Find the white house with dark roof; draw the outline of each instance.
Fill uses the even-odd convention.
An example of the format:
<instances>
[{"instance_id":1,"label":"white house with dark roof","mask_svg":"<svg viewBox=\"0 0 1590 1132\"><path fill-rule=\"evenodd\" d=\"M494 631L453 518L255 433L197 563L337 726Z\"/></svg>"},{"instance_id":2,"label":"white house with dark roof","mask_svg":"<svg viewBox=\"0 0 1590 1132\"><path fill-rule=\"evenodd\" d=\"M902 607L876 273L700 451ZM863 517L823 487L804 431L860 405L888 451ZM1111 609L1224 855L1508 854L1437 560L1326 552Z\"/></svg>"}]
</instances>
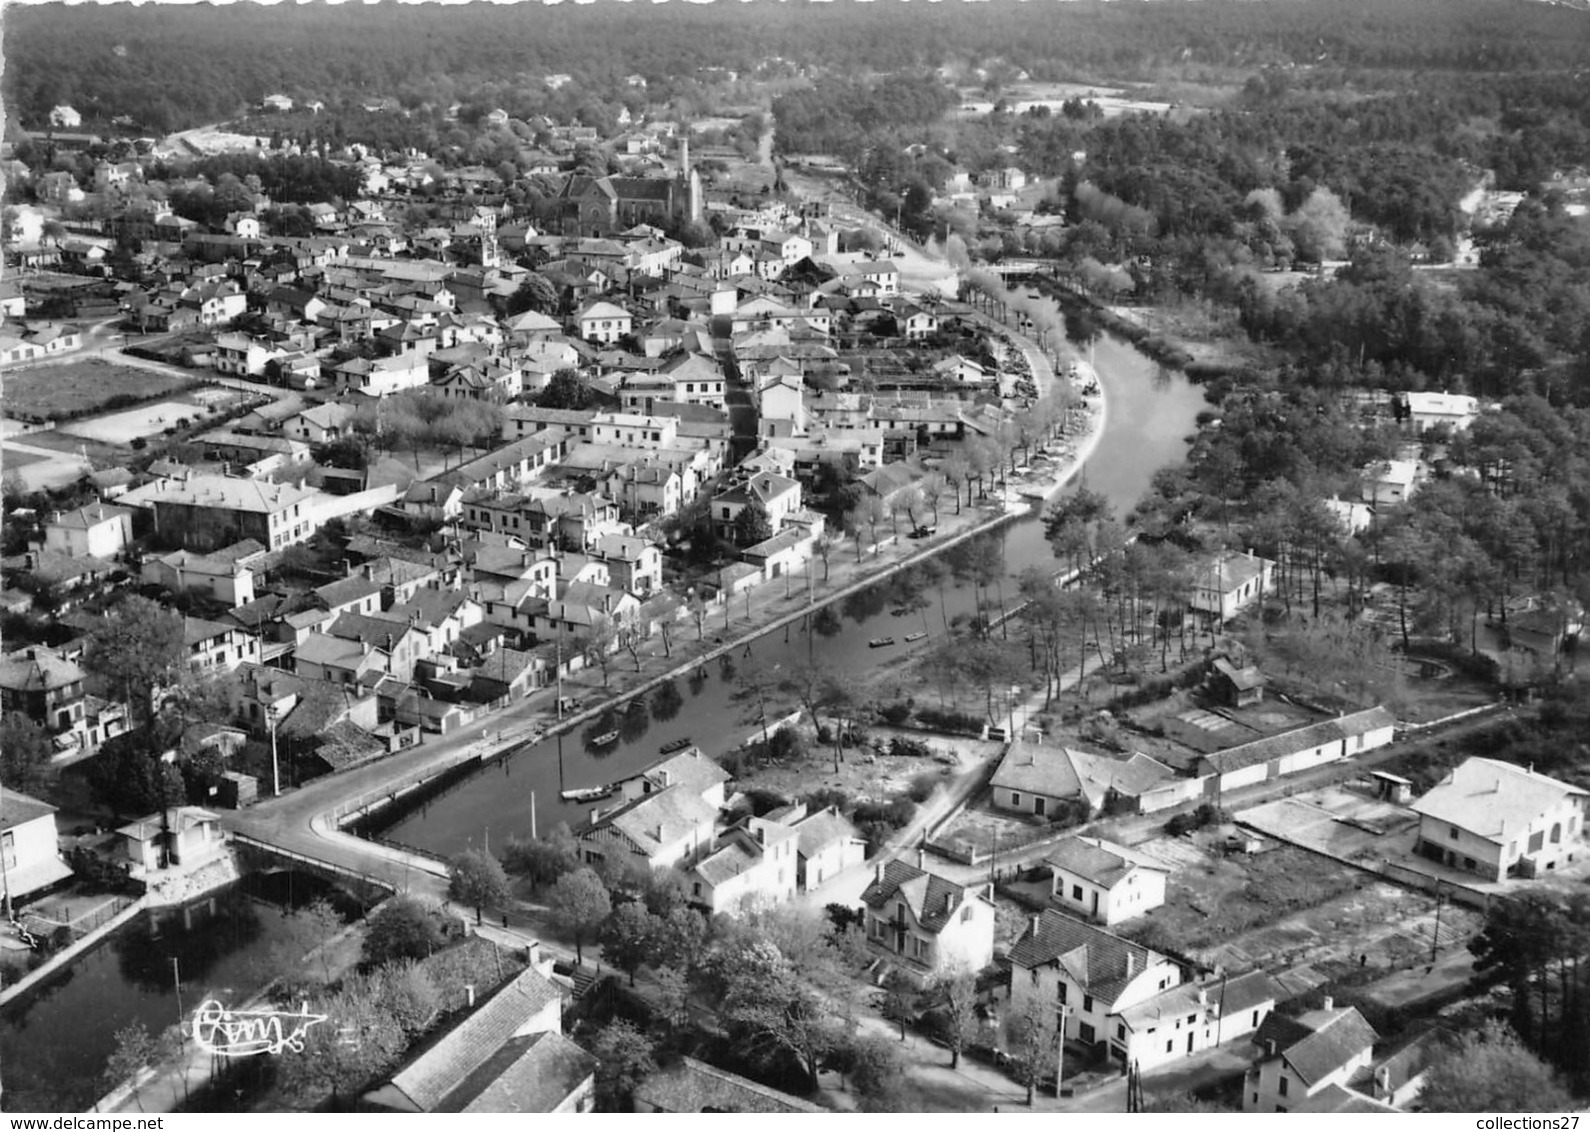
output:
<instances>
[{"instance_id":1,"label":"white house with dark roof","mask_svg":"<svg viewBox=\"0 0 1590 1132\"><path fill-rule=\"evenodd\" d=\"M582 339L603 344L612 344L631 333L634 318L629 311L615 304L604 301L595 301L581 308L574 316L572 329Z\"/></svg>"},{"instance_id":2,"label":"white house with dark roof","mask_svg":"<svg viewBox=\"0 0 1590 1132\"><path fill-rule=\"evenodd\" d=\"M1243 1087L1244 1112L1289 1112L1327 1089L1344 1087L1358 1074L1371 1065L1377 1034L1355 1007L1336 1008L1328 996L1321 1009L1291 1018L1272 1012L1252 1038L1262 1052L1260 1061L1247 1071Z\"/></svg>"},{"instance_id":3,"label":"white house with dark roof","mask_svg":"<svg viewBox=\"0 0 1590 1132\"><path fill-rule=\"evenodd\" d=\"M588 823L574 830L583 862L591 864L614 858L630 858L649 868L687 865L714 851L718 809L686 785L669 785L624 801L606 810L593 809Z\"/></svg>"},{"instance_id":4,"label":"white house with dark roof","mask_svg":"<svg viewBox=\"0 0 1590 1132\"><path fill-rule=\"evenodd\" d=\"M741 511L750 506L753 499L760 501L767 511L773 534L777 534L790 513L801 509L801 486L799 481L769 472L758 472L742 482L731 487L713 497L710 507L714 525L723 537L732 537L736 520Z\"/></svg>"},{"instance_id":5,"label":"white house with dark roof","mask_svg":"<svg viewBox=\"0 0 1590 1132\"><path fill-rule=\"evenodd\" d=\"M1479 403L1477 397L1461 394L1410 391L1404 395L1405 403L1414 431L1420 433L1443 424L1457 433L1466 430L1478 415Z\"/></svg>"},{"instance_id":6,"label":"white house with dark roof","mask_svg":"<svg viewBox=\"0 0 1590 1132\"><path fill-rule=\"evenodd\" d=\"M1146 1070L1188 1057L1258 1030L1273 1009L1282 990L1262 971L1252 971L1234 978L1213 978L1175 985L1145 1000L1116 1011L1106 1022L1110 1054L1118 1061Z\"/></svg>"},{"instance_id":7,"label":"white house with dark roof","mask_svg":"<svg viewBox=\"0 0 1590 1132\"><path fill-rule=\"evenodd\" d=\"M1478 874L1488 881L1501 881L1510 875L1539 876L1573 860L1584 848L1585 812L1590 793L1527 768L1492 758L1468 758L1410 807L1421 818L1415 852L1449 866Z\"/></svg>"},{"instance_id":8,"label":"white house with dark roof","mask_svg":"<svg viewBox=\"0 0 1590 1132\"><path fill-rule=\"evenodd\" d=\"M0 787L0 852L4 855L5 867L0 873L0 894L9 902L37 892L71 876L73 871L60 856L54 806L6 787Z\"/></svg>"},{"instance_id":9,"label":"white house with dark roof","mask_svg":"<svg viewBox=\"0 0 1590 1132\"><path fill-rule=\"evenodd\" d=\"M1096 838L1073 836L1058 842L1045 859L1052 873L1051 899L1062 908L1107 926L1141 915L1164 904L1168 869L1162 864L1124 847Z\"/></svg>"},{"instance_id":10,"label":"white house with dark roof","mask_svg":"<svg viewBox=\"0 0 1590 1132\"><path fill-rule=\"evenodd\" d=\"M997 808L1049 818L1061 811L1062 803L1083 798L1082 777L1077 770L1076 757L1079 753L1065 747L1018 741L1011 743L990 781L992 802Z\"/></svg>"},{"instance_id":11,"label":"white house with dark roof","mask_svg":"<svg viewBox=\"0 0 1590 1132\"><path fill-rule=\"evenodd\" d=\"M868 948L913 980L924 983L939 975L959 969L977 973L992 960L995 919L994 905L987 886L965 886L900 860L878 865L872 881L861 894Z\"/></svg>"},{"instance_id":12,"label":"white house with dark roof","mask_svg":"<svg viewBox=\"0 0 1590 1132\"><path fill-rule=\"evenodd\" d=\"M1052 909L1034 917L1026 932L1011 948L1010 1010L1019 1016L1034 1001L1063 1015L1065 1038L1089 1045L1107 1043L1115 1029L1110 1018L1185 982L1182 968L1161 954L1067 914Z\"/></svg>"}]
</instances>

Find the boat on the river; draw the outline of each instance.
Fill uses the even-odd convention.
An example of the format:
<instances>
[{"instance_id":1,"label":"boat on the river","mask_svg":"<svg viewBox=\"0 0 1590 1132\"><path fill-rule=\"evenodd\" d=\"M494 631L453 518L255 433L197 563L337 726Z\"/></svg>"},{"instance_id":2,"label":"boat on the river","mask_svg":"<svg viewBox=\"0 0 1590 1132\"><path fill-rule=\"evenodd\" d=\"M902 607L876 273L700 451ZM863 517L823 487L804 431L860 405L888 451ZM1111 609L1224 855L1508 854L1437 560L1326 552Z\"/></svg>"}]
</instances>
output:
<instances>
[{"instance_id":1,"label":"boat on the river","mask_svg":"<svg viewBox=\"0 0 1590 1132\"><path fill-rule=\"evenodd\" d=\"M891 646L895 644L895 639L891 636L871 638L868 643L870 648L878 648Z\"/></svg>"},{"instance_id":2,"label":"boat on the river","mask_svg":"<svg viewBox=\"0 0 1590 1132\"><path fill-rule=\"evenodd\" d=\"M615 785L609 784L564 790L560 792L561 799L566 802L586 802L604 799L611 795L616 789Z\"/></svg>"},{"instance_id":3,"label":"boat on the river","mask_svg":"<svg viewBox=\"0 0 1590 1132\"><path fill-rule=\"evenodd\" d=\"M908 644L924 639L929 635L926 631L920 631L907 635L903 638L904 642Z\"/></svg>"},{"instance_id":4,"label":"boat on the river","mask_svg":"<svg viewBox=\"0 0 1590 1132\"><path fill-rule=\"evenodd\" d=\"M606 746L614 742L618 739L620 734L616 729L596 736L591 741L592 745L598 747Z\"/></svg>"},{"instance_id":5,"label":"boat on the river","mask_svg":"<svg viewBox=\"0 0 1590 1132\"><path fill-rule=\"evenodd\" d=\"M659 748L659 752L663 754L670 754L690 746L692 742L691 738L687 736L673 740L664 744Z\"/></svg>"}]
</instances>

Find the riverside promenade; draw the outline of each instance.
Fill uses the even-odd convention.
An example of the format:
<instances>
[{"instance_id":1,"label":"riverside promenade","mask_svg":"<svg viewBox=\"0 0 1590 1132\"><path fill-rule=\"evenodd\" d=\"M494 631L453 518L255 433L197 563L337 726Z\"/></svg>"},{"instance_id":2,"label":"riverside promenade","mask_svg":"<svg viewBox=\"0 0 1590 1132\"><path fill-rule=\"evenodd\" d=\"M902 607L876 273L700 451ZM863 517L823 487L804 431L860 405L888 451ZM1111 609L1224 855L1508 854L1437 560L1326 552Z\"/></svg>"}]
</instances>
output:
<instances>
[{"instance_id":1,"label":"riverside promenade","mask_svg":"<svg viewBox=\"0 0 1590 1132\"><path fill-rule=\"evenodd\" d=\"M741 649L749 640L801 618L922 560L1034 510L1069 483L1099 444L1107 413L1103 399L1094 397L1084 430L1061 439L1064 456L1041 471L1030 470L975 506L941 504L939 534L915 544L888 537L858 554L849 542L833 549L826 564L813 561L807 585L795 590L768 583L752 592L749 604L738 599L709 615L715 625L725 625L715 641L675 639L670 652L656 636L641 649L641 672L612 672L610 687L565 680L565 693L573 689L591 706L558 722L552 719L555 691L545 688L449 736L428 736L422 744L367 765L325 777L244 810L223 814L223 825L233 833L287 853L360 875L387 887L439 899L446 891L446 865L431 857L341 832L338 821L355 810L396 796L464 764L488 762L557 729L572 730L590 722L614 700L641 692L667 679L682 678L705 661ZM1042 396L1053 388L1057 376L1038 344L1007 327L991 322L1023 350Z\"/></svg>"}]
</instances>

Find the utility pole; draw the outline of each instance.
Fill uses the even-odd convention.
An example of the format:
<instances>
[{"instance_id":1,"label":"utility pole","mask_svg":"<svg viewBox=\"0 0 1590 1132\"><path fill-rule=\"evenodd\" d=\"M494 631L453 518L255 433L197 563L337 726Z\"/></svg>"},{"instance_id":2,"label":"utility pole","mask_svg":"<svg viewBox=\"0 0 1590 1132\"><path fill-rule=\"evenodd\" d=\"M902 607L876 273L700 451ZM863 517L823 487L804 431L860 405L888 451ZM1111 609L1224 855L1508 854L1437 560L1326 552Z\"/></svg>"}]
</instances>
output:
<instances>
[{"instance_id":1,"label":"utility pole","mask_svg":"<svg viewBox=\"0 0 1590 1132\"><path fill-rule=\"evenodd\" d=\"M275 707L274 703L267 707L266 718L270 737L273 779L273 797L280 797L280 778L277 736L277 724Z\"/></svg>"},{"instance_id":2,"label":"utility pole","mask_svg":"<svg viewBox=\"0 0 1590 1132\"><path fill-rule=\"evenodd\" d=\"M1066 1020L1069 1010L1068 1004L1062 1003L1059 1007L1056 1045L1057 1043L1056 1080L1055 1093L1057 1100L1061 1095L1063 1081Z\"/></svg>"},{"instance_id":3,"label":"utility pole","mask_svg":"<svg viewBox=\"0 0 1590 1132\"><path fill-rule=\"evenodd\" d=\"M182 1003L179 960L177 956L173 956L171 960L178 1017L178 1028L184 1043L186 1037L183 1025L184 1013Z\"/></svg>"},{"instance_id":4,"label":"utility pole","mask_svg":"<svg viewBox=\"0 0 1590 1132\"><path fill-rule=\"evenodd\" d=\"M1436 905L1436 914L1431 947L1430 963L1432 967L1436 961L1438 949L1442 904L1442 878L1437 877L1435 897Z\"/></svg>"}]
</instances>

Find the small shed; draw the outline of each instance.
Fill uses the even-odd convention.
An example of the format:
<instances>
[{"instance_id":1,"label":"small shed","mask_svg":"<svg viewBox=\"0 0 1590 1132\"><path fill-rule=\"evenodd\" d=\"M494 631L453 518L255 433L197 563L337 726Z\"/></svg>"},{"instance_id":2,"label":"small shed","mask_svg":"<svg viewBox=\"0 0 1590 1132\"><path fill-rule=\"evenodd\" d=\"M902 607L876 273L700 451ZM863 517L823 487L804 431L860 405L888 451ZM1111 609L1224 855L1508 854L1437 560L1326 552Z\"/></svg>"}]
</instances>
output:
<instances>
[{"instance_id":1,"label":"small shed","mask_svg":"<svg viewBox=\"0 0 1590 1132\"><path fill-rule=\"evenodd\" d=\"M1409 779L1386 771L1373 771L1370 776L1376 795L1379 799L1397 804L1406 804L1412 799L1414 783Z\"/></svg>"},{"instance_id":2,"label":"small shed","mask_svg":"<svg viewBox=\"0 0 1590 1132\"><path fill-rule=\"evenodd\" d=\"M1210 684L1216 696L1225 704L1232 707L1242 707L1263 702L1264 677L1256 666L1248 666L1238 669L1224 658L1218 658L1213 663L1214 671L1211 675Z\"/></svg>"},{"instance_id":3,"label":"small shed","mask_svg":"<svg viewBox=\"0 0 1590 1132\"><path fill-rule=\"evenodd\" d=\"M216 796L217 803L231 809L242 809L254 804L258 797L258 781L255 776L235 771L227 771L222 773Z\"/></svg>"}]
</instances>

